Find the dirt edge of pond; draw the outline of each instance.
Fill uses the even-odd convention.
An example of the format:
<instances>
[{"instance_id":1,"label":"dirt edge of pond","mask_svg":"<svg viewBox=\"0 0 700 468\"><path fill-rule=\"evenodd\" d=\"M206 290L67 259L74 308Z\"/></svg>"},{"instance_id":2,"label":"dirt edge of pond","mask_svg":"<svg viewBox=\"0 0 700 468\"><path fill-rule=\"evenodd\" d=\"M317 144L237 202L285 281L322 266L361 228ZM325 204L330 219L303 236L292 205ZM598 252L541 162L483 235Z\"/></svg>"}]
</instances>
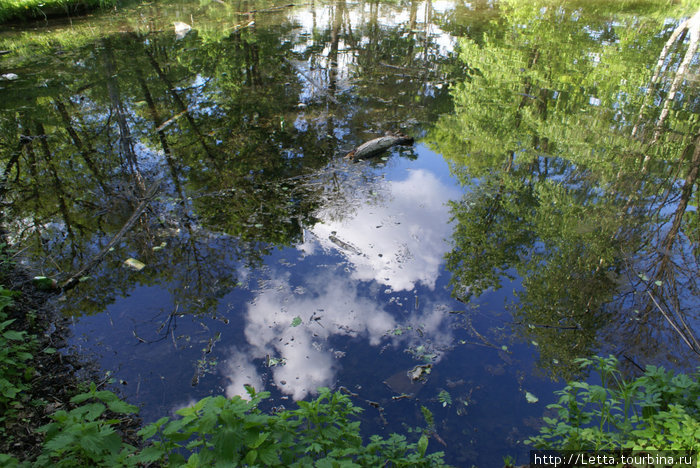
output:
<instances>
[{"instance_id":1,"label":"dirt edge of pond","mask_svg":"<svg viewBox=\"0 0 700 468\"><path fill-rule=\"evenodd\" d=\"M29 389L19 393L11 404L15 413L4 421L5 433L11 437L0 437L0 454L8 454L22 461L34 460L41 452L43 435L38 429L51 421L50 415L60 409L68 411L77 406L69 401L72 397L86 390L89 382L96 382L98 387L105 386L108 382L95 363L85 356L81 356L65 347L70 333L68 318L59 314L51 300L57 293L38 290L32 282L30 273L20 265L13 262L6 262L0 270L0 283L7 289L17 292L12 304L5 309L10 319L14 319L10 329L25 331L36 338L36 350L27 365L33 372L28 381ZM140 439L136 434L142 421L135 416L129 418L119 415L120 422L115 427L125 442L138 446ZM115 415L107 412L103 417L108 419ZM46 349L55 349L61 351L48 353ZM6 251L0 253L6 260L8 256Z\"/></svg>"}]
</instances>

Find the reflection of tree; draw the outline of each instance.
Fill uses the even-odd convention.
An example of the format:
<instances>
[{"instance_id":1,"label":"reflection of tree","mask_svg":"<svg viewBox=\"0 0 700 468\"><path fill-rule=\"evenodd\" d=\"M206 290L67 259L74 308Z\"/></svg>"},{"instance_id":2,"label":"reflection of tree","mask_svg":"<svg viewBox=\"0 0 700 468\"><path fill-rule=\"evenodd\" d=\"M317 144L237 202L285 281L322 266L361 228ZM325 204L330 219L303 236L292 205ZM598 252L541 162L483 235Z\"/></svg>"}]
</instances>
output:
<instances>
[{"instance_id":1,"label":"reflection of tree","mask_svg":"<svg viewBox=\"0 0 700 468\"><path fill-rule=\"evenodd\" d=\"M283 18L272 27L265 26L266 19L251 11L248 24L224 35L212 33L202 24L178 42L169 34L118 33L95 42L63 43L63 52L75 60L57 60L50 48L30 61L49 63L53 73L44 82L38 73L28 99L5 101L1 124L14 144L2 146L8 215L18 239L42 265L44 274L61 277L77 271L99 255L132 214L149 188L158 182L161 190L130 231L72 293L71 313L88 314L103 310L113 299L112 290L126 293L137 284L167 284L182 312L206 312L215 309L218 298L238 284L235 264L257 264L273 247L302 241L304 228L316 223L314 214L324 207L342 213L352 209L350 188L360 186L370 198L367 169L359 165L346 171L328 162L356 142L344 140L350 122L373 131L406 122L417 114L410 107L418 95L426 113L447 92L432 94L420 91L436 79L436 68L425 65L440 53L433 37L415 34L416 20L417 3L413 1L408 37L403 37L406 26L380 26L379 4L366 16L352 14L342 0L329 7L328 24L317 25L311 38L297 35L294 23ZM310 63L309 76L323 88L329 100L306 96L307 79L299 73ZM356 75L364 97L355 100L347 94L349 76ZM148 267L137 273L122 267L122 261L131 256L143 261ZM379 83L388 76L405 90L396 105L387 104L398 96L392 86ZM382 74L359 75L378 62L387 62Z\"/></svg>"},{"instance_id":2,"label":"reflection of tree","mask_svg":"<svg viewBox=\"0 0 700 468\"><path fill-rule=\"evenodd\" d=\"M639 334L627 333L631 312L637 308L620 285L622 275L642 270L650 285L664 284L648 294L631 293L633 298L646 304L651 331L666 322L649 297L661 298L675 314L679 330L697 302L697 262L683 253L693 245L686 234L677 242L697 177L692 112L694 90L686 86L682 102L669 96L677 112L664 114L662 105L651 109L650 102L668 102L644 96L652 66L665 40L657 31L673 32L652 14L647 14L632 34L622 18L582 14L544 2L509 2L503 16L509 23L506 33L485 33L478 41L462 40L461 56L470 70L468 78L453 89L456 111L443 117L429 138L454 164L454 171L469 190L463 200L452 206L455 219L454 250L447 256L456 295L479 294L489 287L499 287L501 278L517 270L524 286L513 316L525 336L539 344L541 365L556 374L568 375L577 369L571 359L591 352L601 331L627 332L610 344L638 355L642 341L648 350L659 349ZM644 142L634 129L664 120L670 130ZM651 251L665 252L657 263L649 260ZM672 168L687 168L675 177ZM668 60L682 61L684 57L668 56ZM611 322L618 313L620 325Z\"/></svg>"}]
</instances>

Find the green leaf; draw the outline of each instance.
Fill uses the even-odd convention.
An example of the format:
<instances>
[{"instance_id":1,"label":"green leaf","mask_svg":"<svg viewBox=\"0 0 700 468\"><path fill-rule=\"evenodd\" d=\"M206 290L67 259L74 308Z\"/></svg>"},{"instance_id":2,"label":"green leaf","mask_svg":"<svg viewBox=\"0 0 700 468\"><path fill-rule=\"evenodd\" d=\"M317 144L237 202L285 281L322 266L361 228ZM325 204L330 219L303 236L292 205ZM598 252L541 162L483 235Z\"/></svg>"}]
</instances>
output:
<instances>
[{"instance_id":1,"label":"green leaf","mask_svg":"<svg viewBox=\"0 0 700 468\"><path fill-rule=\"evenodd\" d=\"M417 443L418 452L422 458L423 456L424 458L427 449L428 443L428 437L424 434L423 434Z\"/></svg>"},{"instance_id":2,"label":"green leaf","mask_svg":"<svg viewBox=\"0 0 700 468\"><path fill-rule=\"evenodd\" d=\"M244 459L244 462L249 465L253 464L257 458L258 454L256 450L250 450L246 455Z\"/></svg>"},{"instance_id":3,"label":"green leaf","mask_svg":"<svg viewBox=\"0 0 700 468\"><path fill-rule=\"evenodd\" d=\"M263 432L261 433L260 433L256 440L252 443L248 445L251 448L256 449L270 436L270 432Z\"/></svg>"},{"instance_id":4,"label":"green leaf","mask_svg":"<svg viewBox=\"0 0 700 468\"><path fill-rule=\"evenodd\" d=\"M139 408L137 406L129 404L121 400L107 401L107 405L110 410L116 413L123 414L134 414L138 413Z\"/></svg>"},{"instance_id":5,"label":"green leaf","mask_svg":"<svg viewBox=\"0 0 700 468\"><path fill-rule=\"evenodd\" d=\"M296 327L300 325L302 323L302 319L298 316L297 316L292 320L291 325L292 327Z\"/></svg>"},{"instance_id":6,"label":"green leaf","mask_svg":"<svg viewBox=\"0 0 700 468\"><path fill-rule=\"evenodd\" d=\"M275 466L280 464L279 457L276 450L274 446L270 446L260 450L258 453L260 459L265 465L270 466Z\"/></svg>"},{"instance_id":7,"label":"green leaf","mask_svg":"<svg viewBox=\"0 0 700 468\"><path fill-rule=\"evenodd\" d=\"M4 332L2 336L6 339L9 340L19 341L23 341L25 336L25 332L22 332L14 330L9 330Z\"/></svg>"}]
</instances>

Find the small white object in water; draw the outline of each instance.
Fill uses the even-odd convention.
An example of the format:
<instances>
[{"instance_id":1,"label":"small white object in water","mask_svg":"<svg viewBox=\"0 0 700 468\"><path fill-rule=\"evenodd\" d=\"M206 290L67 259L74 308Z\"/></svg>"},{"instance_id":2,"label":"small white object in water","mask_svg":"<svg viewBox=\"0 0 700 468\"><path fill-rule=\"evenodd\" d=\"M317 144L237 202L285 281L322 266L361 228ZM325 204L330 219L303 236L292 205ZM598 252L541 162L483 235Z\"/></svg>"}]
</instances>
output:
<instances>
[{"instance_id":1,"label":"small white object in water","mask_svg":"<svg viewBox=\"0 0 700 468\"><path fill-rule=\"evenodd\" d=\"M13 73L8 73L0 76L3 80L7 80L9 81L18 79L19 77L17 74Z\"/></svg>"},{"instance_id":2,"label":"small white object in water","mask_svg":"<svg viewBox=\"0 0 700 468\"><path fill-rule=\"evenodd\" d=\"M189 24L183 22L177 21L173 23L177 39L180 39L184 37L192 28Z\"/></svg>"}]
</instances>

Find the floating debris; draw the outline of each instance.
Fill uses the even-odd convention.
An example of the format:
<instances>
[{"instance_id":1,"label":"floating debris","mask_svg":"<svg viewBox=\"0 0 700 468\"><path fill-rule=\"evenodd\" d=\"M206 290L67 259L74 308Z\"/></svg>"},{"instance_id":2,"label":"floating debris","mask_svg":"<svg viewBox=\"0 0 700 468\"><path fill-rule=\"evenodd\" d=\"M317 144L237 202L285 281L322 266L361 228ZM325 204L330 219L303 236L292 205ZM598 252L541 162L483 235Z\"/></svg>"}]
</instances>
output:
<instances>
[{"instance_id":1,"label":"floating debris","mask_svg":"<svg viewBox=\"0 0 700 468\"><path fill-rule=\"evenodd\" d=\"M525 397L528 403L529 403L533 404L538 402L539 400L540 399L533 394L527 391L525 391Z\"/></svg>"},{"instance_id":2,"label":"floating debris","mask_svg":"<svg viewBox=\"0 0 700 468\"><path fill-rule=\"evenodd\" d=\"M127 258L123 263L123 265L132 269L136 271L139 271L143 269L146 265L142 262L136 259L132 258Z\"/></svg>"},{"instance_id":3,"label":"floating debris","mask_svg":"<svg viewBox=\"0 0 700 468\"><path fill-rule=\"evenodd\" d=\"M183 22L177 21L173 23L176 36L177 39L181 39L183 38L191 31L192 27L188 24Z\"/></svg>"},{"instance_id":4,"label":"floating debris","mask_svg":"<svg viewBox=\"0 0 700 468\"><path fill-rule=\"evenodd\" d=\"M361 255L363 253L359 249L352 245L348 243L341 240L333 234L329 234L329 240L342 249L348 251L357 255Z\"/></svg>"},{"instance_id":5,"label":"floating debris","mask_svg":"<svg viewBox=\"0 0 700 468\"><path fill-rule=\"evenodd\" d=\"M57 280L43 276L35 276L32 281L36 288L42 290L46 290L57 289L58 287Z\"/></svg>"}]
</instances>

